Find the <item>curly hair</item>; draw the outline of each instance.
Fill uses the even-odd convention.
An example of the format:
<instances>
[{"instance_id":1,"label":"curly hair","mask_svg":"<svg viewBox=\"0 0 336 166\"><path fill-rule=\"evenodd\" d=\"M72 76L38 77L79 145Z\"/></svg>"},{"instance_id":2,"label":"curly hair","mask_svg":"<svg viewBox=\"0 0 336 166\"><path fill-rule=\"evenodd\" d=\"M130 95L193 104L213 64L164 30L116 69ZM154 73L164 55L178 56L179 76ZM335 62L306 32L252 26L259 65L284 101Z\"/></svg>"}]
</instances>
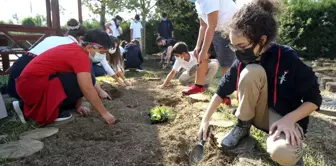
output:
<instances>
[{"instance_id":1,"label":"curly hair","mask_svg":"<svg viewBox=\"0 0 336 166\"><path fill-rule=\"evenodd\" d=\"M228 27L231 30L240 32L249 39L252 43L259 43L260 39L263 35L267 36L267 40L265 43L265 45L275 41L277 34L277 28L278 26L275 17L276 12L277 14L277 5L274 1L270 0L254 0L248 4L244 5L237 13L235 13Z\"/></svg>"}]
</instances>

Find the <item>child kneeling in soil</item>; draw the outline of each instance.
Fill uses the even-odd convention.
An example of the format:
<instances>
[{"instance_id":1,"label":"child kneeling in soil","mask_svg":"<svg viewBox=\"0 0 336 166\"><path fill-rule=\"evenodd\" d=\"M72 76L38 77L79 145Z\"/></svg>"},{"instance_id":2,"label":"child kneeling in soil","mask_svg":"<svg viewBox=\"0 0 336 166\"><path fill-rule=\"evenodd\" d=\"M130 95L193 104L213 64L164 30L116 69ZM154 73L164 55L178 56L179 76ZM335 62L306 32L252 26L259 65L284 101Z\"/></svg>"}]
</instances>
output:
<instances>
[{"instance_id":1,"label":"child kneeling in soil","mask_svg":"<svg viewBox=\"0 0 336 166\"><path fill-rule=\"evenodd\" d=\"M119 40L116 38L112 36L110 36L111 40L114 41L114 49L110 49L108 53L108 60L109 64L112 68L116 74L116 76L123 80L124 85L129 86L131 86L131 83L125 79L123 68L124 64L123 56L121 54L121 50L119 46Z\"/></svg>"},{"instance_id":2,"label":"child kneeling in soil","mask_svg":"<svg viewBox=\"0 0 336 166\"><path fill-rule=\"evenodd\" d=\"M169 83L171 79L173 79L176 74L181 68L185 69L185 70L181 75L179 78L179 82L183 85L189 85L193 83L195 79L197 69L198 65L197 63L197 59L194 55L193 52L188 52L188 46L183 42L177 42L179 43L175 44L172 50L172 54L176 56L176 60L171 71L168 75L163 84L158 87L160 88L164 88ZM214 59L211 59L208 64L208 71L206 77L205 85L208 86L216 74L218 69L219 65L218 61Z\"/></svg>"},{"instance_id":3,"label":"child kneeling in soil","mask_svg":"<svg viewBox=\"0 0 336 166\"><path fill-rule=\"evenodd\" d=\"M142 55L140 47L140 44L138 40L134 39L131 42L125 46L124 54L123 54L125 61L125 70L126 72L130 70L128 69L136 69L136 71L141 72L143 71L141 67L141 65L143 62L144 61Z\"/></svg>"},{"instance_id":4,"label":"child kneeling in soil","mask_svg":"<svg viewBox=\"0 0 336 166\"><path fill-rule=\"evenodd\" d=\"M270 133L266 143L268 152L274 161L286 166L303 166L302 152L302 145L303 139L308 127L309 119L309 115L316 110L321 104L321 97L317 78L311 68L304 64L299 58L296 52L290 47L273 43L276 38L277 26L275 18L275 5L269 0L254 0L253 2L245 5L234 15L229 26L230 48L235 52L237 59L222 79L216 93L213 96L202 120L198 134L203 140L208 139L206 135L209 124L210 118L222 101L224 97L232 93L237 89L239 105L234 114L238 118L238 122L232 130L225 136L221 142L221 146L225 149L233 148L237 146L241 139L249 135L251 125Z\"/></svg>"}]
</instances>

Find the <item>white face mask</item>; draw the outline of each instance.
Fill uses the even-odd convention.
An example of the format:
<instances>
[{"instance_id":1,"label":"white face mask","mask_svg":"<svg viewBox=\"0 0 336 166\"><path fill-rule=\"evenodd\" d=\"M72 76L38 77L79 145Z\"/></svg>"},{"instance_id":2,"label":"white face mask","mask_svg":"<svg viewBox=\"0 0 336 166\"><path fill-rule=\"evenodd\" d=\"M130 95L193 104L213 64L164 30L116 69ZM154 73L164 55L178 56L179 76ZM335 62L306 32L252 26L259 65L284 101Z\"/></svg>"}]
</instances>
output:
<instances>
[{"instance_id":1,"label":"white face mask","mask_svg":"<svg viewBox=\"0 0 336 166\"><path fill-rule=\"evenodd\" d=\"M105 57L106 59L106 54L105 53L103 54L100 53L95 51L95 56L92 56L90 53L90 57L93 62L101 62Z\"/></svg>"}]
</instances>

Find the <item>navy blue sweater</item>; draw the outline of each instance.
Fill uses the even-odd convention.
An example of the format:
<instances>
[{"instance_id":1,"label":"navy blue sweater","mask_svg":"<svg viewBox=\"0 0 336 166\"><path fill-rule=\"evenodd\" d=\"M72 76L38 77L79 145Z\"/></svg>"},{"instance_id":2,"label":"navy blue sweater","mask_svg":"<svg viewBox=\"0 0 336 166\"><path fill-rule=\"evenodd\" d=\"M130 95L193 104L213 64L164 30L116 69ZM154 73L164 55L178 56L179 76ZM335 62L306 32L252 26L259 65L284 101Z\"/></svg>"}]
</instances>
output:
<instances>
[{"instance_id":1,"label":"navy blue sweater","mask_svg":"<svg viewBox=\"0 0 336 166\"><path fill-rule=\"evenodd\" d=\"M131 43L125 46L125 51L123 55L124 55L125 63L125 68L138 68L143 63L143 59L141 51L140 46Z\"/></svg>"},{"instance_id":2,"label":"navy blue sweater","mask_svg":"<svg viewBox=\"0 0 336 166\"><path fill-rule=\"evenodd\" d=\"M304 64L299 58L297 54L294 50L287 46L272 44L270 48L262 55L260 64L265 69L268 83L268 107L274 109L279 114L283 116L295 110L304 102L309 102L313 103L319 107L321 104L322 100L316 76L311 67ZM237 76L238 71L242 71L246 66L236 59L231 68L221 80L216 93L222 98L233 93L236 90ZM306 133L309 121L309 117L306 117L298 122ZM278 66L278 73L276 77L277 64ZM275 81L277 81L276 90L275 90ZM280 58L278 55L280 48ZM277 98L273 98L275 94Z\"/></svg>"}]
</instances>

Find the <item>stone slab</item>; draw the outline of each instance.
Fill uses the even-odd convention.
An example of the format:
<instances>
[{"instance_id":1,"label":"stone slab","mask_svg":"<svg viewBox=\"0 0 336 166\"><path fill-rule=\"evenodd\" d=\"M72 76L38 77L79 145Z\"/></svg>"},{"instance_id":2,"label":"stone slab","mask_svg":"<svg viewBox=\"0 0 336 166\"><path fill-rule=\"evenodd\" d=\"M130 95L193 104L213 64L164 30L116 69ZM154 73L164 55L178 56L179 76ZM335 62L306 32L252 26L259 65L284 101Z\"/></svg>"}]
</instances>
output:
<instances>
[{"instance_id":1,"label":"stone slab","mask_svg":"<svg viewBox=\"0 0 336 166\"><path fill-rule=\"evenodd\" d=\"M209 124L217 127L221 127L226 128L231 127L235 125L235 122L231 121L223 120L211 120Z\"/></svg>"},{"instance_id":2,"label":"stone slab","mask_svg":"<svg viewBox=\"0 0 336 166\"><path fill-rule=\"evenodd\" d=\"M39 151L43 148L43 143L39 141L35 140L20 140L18 141L10 142L5 144L1 144L0 147L0 158L9 159L15 159L20 158L27 157Z\"/></svg>"},{"instance_id":3,"label":"stone slab","mask_svg":"<svg viewBox=\"0 0 336 166\"><path fill-rule=\"evenodd\" d=\"M188 96L189 101L193 103L196 102L209 102L209 96L208 96L204 94L193 94Z\"/></svg>"},{"instance_id":4,"label":"stone slab","mask_svg":"<svg viewBox=\"0 0 336 166\"><path fill-rule=\"evenodd\" d=\"M25 132L21 134L20 135L20 139L25 139L40 140L47 137L51 136L55 134L59 131L59 129L54 127L44 127L46 128L41 128Z\"/></svg>"}]
</instances>

